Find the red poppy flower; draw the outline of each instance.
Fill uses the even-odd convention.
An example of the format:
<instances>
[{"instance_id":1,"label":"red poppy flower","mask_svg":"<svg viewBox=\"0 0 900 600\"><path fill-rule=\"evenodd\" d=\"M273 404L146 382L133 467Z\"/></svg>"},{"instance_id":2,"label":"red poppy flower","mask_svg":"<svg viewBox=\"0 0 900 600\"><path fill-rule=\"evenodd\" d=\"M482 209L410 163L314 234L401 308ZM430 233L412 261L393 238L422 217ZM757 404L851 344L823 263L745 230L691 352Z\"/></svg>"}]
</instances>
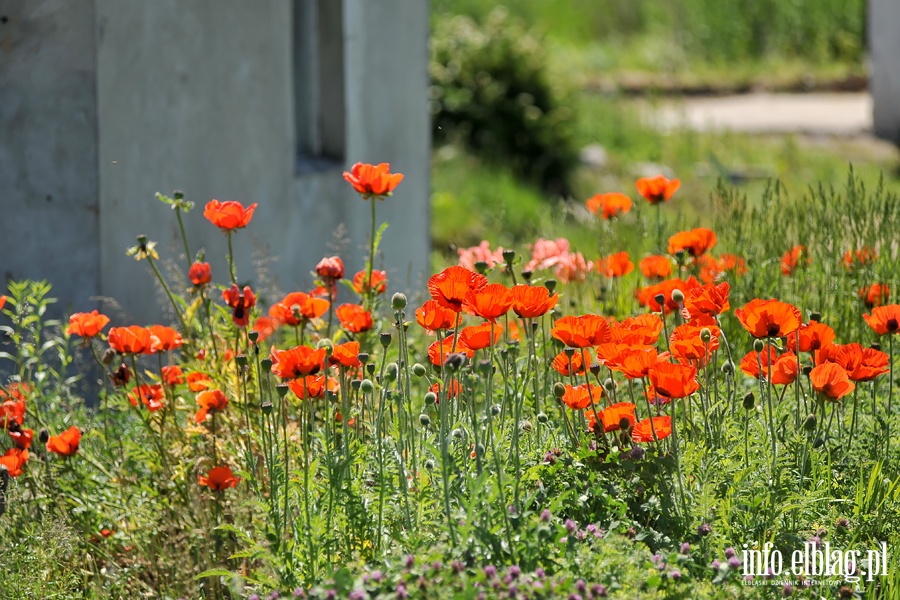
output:
<instances>
[{"instance_id":1,"label":"red poppy flower","mask_svg":"<svg viewBox=\"0 0 900 600\"><path fill-rule=\"evenodd\" d=\"M717 285L713 284L708 284L692 289L685 293L684 310L687 313L686 318L690 319L697 315L704 314L712 317L725 312L730 309L729 297L730 287L726 281Z\"/></svg>"},{"instance_id":2,"label":"red poppy flower","mask_svg":"<svg viewBox=\"0 0 900 600\"><path fill-rule=\"evenodd\" d=\"M851 271L861 267L873 264L878 259L877 251L873 248L868 246L864 246L857 250L849 250L842 256L842 262L845 268Z\"/></svg>"},{"instance_id":3,"label":"red poppy flower","mask_svg":"<svg viewBox=\"0 0 900 600\"><path fill-rule=\"evenodd\" d=\"M157 384L153 385L148 385L144 384L136 387L129 393L128 398L130 402L133 406L138 406L139 402L144 404L150 412L154 412L164 407L163 401L165 400L164 391L161 385Z\"/></svg>"},{"instance_id":4,"label":"red poppy flower","mask_svg":"<svg viewBox=\"0 0 900 600\"><path fill-rule=\"evenodd\" d=\"M641 178L636 181L636 189L646 200L652 204L657 204L663 202L668 201L672 196L680 187L680 181L677 179L670 180L659 174L658 176L650 178Z\"/></svg>"},{"instance_id":5,"label":"red poppy flower","mask_svg":"<svg viewBox=\"0 0 900 600\"><path fill-rule=\"evenodd\" d=\"M211 269L209 263L203 262L193 262L189 268L188 277L194 286L199 287L210 283L211 279Z\"/></svg>"},{"instance_id":6,"label":"red poppy flower","mask_svg":"<svg viewBox=\"0 0 900 600\"><path fill-rule=\"evenodd\" d=\"M795 332L800 326L802 317L800 311L794 306L774 299L766 300L757 298L752 300L743 307L735 310L735 315L743 327L753 336L757 338L776 337L785 337Z\"/></svg>"},{"instance_id":7,"label":"red poppy flower","mask_svg":"<svg viewBox=\"0 0 900 600\"><path fill-rule=\"evenodd\" d=\"M323 258L316 266L316 272L321 278L332 280L339 280L343 278L344 274L344 265L342 259L337 256Z\"/></svg>"},{"instance_id":8,"label":"red poppy flower","mask_svg":"<svg viewBox=\"0 0 900 600\"><path fill-rule=\"evenodd\" d=\"M326 391L337 391L339 387L336 380L324 375L302 377L288 382L290 389L301 399L309 399L322 397Z\"/></svg>"},{"instance_id":9,"label":"red poppy flower","mask_svg":"<svg viewBox=\"0 0 900 600\"><path fill-rule=\"evenodd\" d=\"M512 288L512 294L514 299L512 309L519 317L526 318L534 318L539 317L545 314L555 307L560 297L556 294L550 294L549 290L543 286L517 285Z\"/></svg>"},{"instance_id":10,"label":"red poppy flower","mask_svg":"<svg viewBox=\"0 0 900 600\"><path fill-rule=\"evenodd\" d=\"M245 286L241 291L236 284L232 284L231 288L223 290L223 298L226 304L231 307L233 312L232 317L234 324L239 327L244 327L249 323L250 315L250 309L254 307L256 303L256 297L249 286Z\"/></svg>"},{"instance_id":11,"label":"red poppy flower","mask_svg":"<svg viewBox=\"0 0 900 600\"><path fill-rule=\"evenodd\" d=\"M673 357L681 364L689 364L700 367L705 367L712 355L719 347L720 329L710 317L700 319L675 327L671 334L669 347ZM709 342L704 341L701 336L704 329L708 330L710 334Z\"/></svg>"},{"instance_id":12,"label":"red poppy flower","mask_svg":"<svg viewBox=\"0 0 900 600\"><path fill-rule=\"evenodd\" d=\"M219 466L211 469L207 475L198 475L198 484L209 488L215 491L221 491L225 489L235 487L242 479L238 477L235 477L231 470L228 466Z\"/></svg>"},{"instance_id":13,"label":"red poppy flower","mask_svg":"<svg viewBox=\"0 0 900 600\"><path fill-rule=\"evenodd\" d=\"M320 317L327 312L330 305L329 300L312 296L304 292L293 292L288 294L279 302L271 306L269 310L269 316L278 323L294 327L302 325L307 321Z\"/></svg>"},{"instance_id":14,"label":"red poppy flower","mask_svg":"<svg viewBox=\"0 0 900 600\"><path fill-rule=\"evenodd\" d=\"M352 288L357 294L362 296L370 289L374 288L374 293L377 295L383 294L387 288L387 283L386 272L379 270L373 270L371 274L371 286L367 285L366 276L366 271L361 271L355 274L352 281Z\"/></svg>"},{"instance_id":15,"label":"red poppy flower","mask_svg":"<svg viewBox=\"0 0 900 600\"><path fill-rule=\"evenodd\" d=\"M357 334L369 331L373 326L372 314L363 307L359 305L346 303L338 306L335 312L341 324L348 332Z\"/></svg>"},{"instance_id":16,"label":"red poppy flower","mask_svg":"<svg viewBox=\"0 0 900 600\"><path fill-rule=\"evenodd\" d=\"M581 352L573 352L570 358L565 351L559 352L554 358L551 365L557 372L566 377L573 375L580 375L585 372L584 365L584 359L591 360L591 354L589 349L584 351L585 357L583 360Z\"/></svg>"},{"instance_id":17,"label":"red poppy flower","mask_svg":"<svg viewBox=\"0 0 900 600\"><path fill-rule=\"evenodd\" d=\"M195 421L199 424L206 420L208 414L212 412L216 412L224 410L228 404L227 396L221 391L217 389L211 389L197 393L196 400L200 408L195 415Z\"/></svg>"},{"instance_id":18,"label":"red poppy flower","mask_svg":"<svg viewBox=\"0 0 900 600\"><path fill-rule=\"evenodd\" d=\"M663 281L637 290L635 294L640 305L646 307L655 312L660 312L664 309L666 314L671 312L680 310L681 306L672 298L672 293L678 288L686 297L692 289L700 286L699 281L691 275L686 281L678 278ZM662 307L657 301L656 296L661 295L665 298Z\"/></svg>"},{"instance_id":19,"label":"red poppy flower","mask_svg":"<svg viewBox=\"0 0 900 600\"><path fill-rule=\"evenodd\" d=\"M443 365L452 352L465 354L469 358L474 357L474 350L465 345L461 340L457 340L454 345L454 336L448 336L442 341L435 341L429 347L427 353L431 363L438 366L443 366Z\"/></svg>"},{"instance_id":20,"label":"red poppy flower","mask_svg":"<svg viewBox=\"0 0 900 600\"><path fill-rule=\"evenodd\" d=\"M108 336L108 341L111 347L116 351L122 354L149 354L153 352L152 346L154 341L153 335L149 329L135 325L126 327L110 328Z\"/></svg>"},{"instance_id":21,"label":"red poppy flower","mask_svg":"<svg viewBox=\"0 0 900 600\"><path fill-rule=\"evenodd\" d=\"M14 431L9 431L10 437L15 447L24 450L30 448L33 438L33 429L18 429Z\"/></svg>"},{"instance_id":22,"label":"red poppy flower","mask_svg":"<svg viewBox=\"0 0 900 600\"><path fill-rule=\"evenodd\" d=\"M206 204L203 216L209 220L212 224L224 231L230 231L246 227L252 218L254 212L258 204L254 203L245 208L240 202L234 201L228 201L222 202L214 199Z\"/></svg>"},{"instance_id":23,"label":"red poppy flower","mask_svg":"<svg viewBox=\"0 0 900 600\"><path fill-rule=\"evenodd\" d=\"M621 402L612 405L603 410L599 414L604 432L608 433L621 430L626 430L632 427L636 423L635 405L628 402ZM595 426L595 418L592 411L585 412L590 430L594 430Z\"/></svg>"},{"instance_id":24,"label":"red poppy flower","mask_svg":"<svg viewBox=\"0 0 900 600\"><path fill-rule=\"evenodd\" d=\"M415 311L416 319L420 326L429 331L433 331L450 329L454 327L456 322L457 313L450 309L444 307L434 300L427 300L424 305Z\"/></svg>"},{"instance_id":25,"label":"red poppy flower","mask_svg":"<svg viewBox=\"0 0 900 600\"><path fill-rule=\"evenodd\" d=\"M77 427L73 426L57 436L50 436L46 444L46 451L53 452L61 456L70 456L76 453L78 449L81 436L81 432Z\"/></svg>"},{"instance_id":26,"label":"red poppy flower","mask_svg":"<svg viewBox=\"0 0 900 600\"><path fill-rule=\"evenodd\" d=\"M18 448L9 448L0 458L0 465L5 466L10 477L15 478L22 474L23 468L29 457L29 451Z\"/></svg>"},{"instance_id":27,"label":"red poppy flower","mask_svg":"<svg viewBox=\"0 0 900 600\"><path fill-rule=\"evenodd\" d=\"M106 315L100 314L96 309L90 313L76 313L70 316L67 331L67 335L77 335L86 338L95 337L109 323L110 319Z\"/></svg>"},{"instance_id":28,"label":"red poppy flower","mask_svg":"<svg viewBox=\"0 0 900 600\"><path fill-rule=\"evenodd\" d=\"M880 335L897 333L900 329L900 305L894 304L874 307L870 314L864 314L863 317L866 322L873 331Z\"/></svg>"},{"instance_id":29,"label":"red poppy flower","mask_svg":"<svg viewBox=\"0 0 900 600\"><path fill-rule=\"evenodd\" d=\"M195 392L199 392L208 389L211 385L211 379L209 375L201 372L191 372L186 375L186 378L190 391Z\"/></svg>"},{"instance_id":30,"label":"red poppy flower","mask_svg":"<svg viewBox=\"0 0 900 600\"><path fill-rule=\"evenodd\" d=\"M644 258L639 262L639 266L642 273L647 279L665 279L671 275L673 266L671 259L667 256L659 255L652 255Z\"/></svg>"},{"instance_id":31,"label":"red poppy flower","mask_svg":"<svg viewBox=\"0 0 900 600\"><path fill-rule=\"evenodd\" d=\"M597 194L586 201L586 207L588 211L594 214L599 214L606 220L616 217L629 212L632 206L632 200L626 195L621 193L614 192L610 193Z\"/></svg>"},{"instance_id":32,"label":"red poppy flower","mask_svg":"<svg viewBox=\"0 0 900 600\"><path fill-rule=\"evenodd\" d=\"M876 306L881 306L885 304L889 297L889 287L885 284L876 283L863 287L858 294L860 298L864 303L867 308L871 309Z\"/></svg>"},{"instance_id":33,"label":"red poppy flower","mask_svg":"<svg viewBox=\"0 0 900 600\"><path fill-rule=\"evenodd\" d=\"M815 321L811 321L807 324L802 324L795 334L789 335L786 339L788 349L797 353L797 338L799 334L799 351L804 352L814 352L832 343L835 338L835 332L829 325Z\"/></svg>"},{"instance_id":34,"label":"red poppy flower","mask_svg":"<svg viewBox=\"0 0 900 600\"><path fill-rule=\"evenodd\" d=\"M308 346L301 345L287 350L278 350L274 348L271 351L271 358L273 363L271 372L283 380L295 379L301 376L314 375L324 368L325 348L314 349Z\"/></svg>"},{"instance_id":35,"label":"red poppy flower","mask_svg":"<svg viewBox=\"0 0 900 600\"><path fill-rule=\"evenodd\" d=\"M185 381L181 367L177 366L163 366L161 372L161 378L164 384L171 387L184 383Z\"/></svg>"},{"instance_id":36,"label":"red poppy flower","mask_svg":"<svg viewBox=\"0 0 900 600\"><path fill-rule=\"evenodd\" d=\"M651 367L655 366L659 362L664 361L668 359L668 354L659 355L656 348L644 346L634 346L626 348L620 352L614 361L607 362L607 366L622 373L629 379L634 379L647 377Z\"/></svg>"},{"instance_id":37,"label":"red poppy flower","mask_svg":"<svg viewBox=\"0 0 900 600\"><path fill-rule=\"evenodd\" d=\"M688 231L680 232L670 237L668 243L668 250L669 254L674 255L678 252L683 251L695 258L704 254L714 247L717 241L716 234L711 230L707 228L698 228Z\"/></svg>"},{"instance_id":38,"label":"red poppy flower","mask_svg":"<svg viewBox=\"0 0 900 600\"><path fill-rule=\"evenodd\" d=\"M352 341L342 344L334 344L331 355L328 362L333 365L339 365L348 368L360 367L361 363L358 357L360 350L360 343L357 341Z\"/></svg>"},{"instance_id":39,"label":"red poppy flower","mask_svg":"<svg viewBox=\"0 0 900 600\"><path fill-rule=\"evenodd\" d=\"M511 290L502 284L489 284L478 290L469 290L463 302L463 311L495 323L497 318L506 314L513 305L515 298Z\"/></svg>"},{"instance_id":40,"label":"red poppy flower","mask_svg":"<svg viewBox=\"0 0 900 600\"><path fill-rule=\"evenodd\" d=\"M816 353L816 361L818 365L827 362L831 362L839 365L847 371L850 379L854 381L868 381L889 372L889 364L890 358L887 353L871 348L863 348L859 343L852 343L844 345L832 344L825 346Z\"/></svg>"},{"instance_id":41,"label":"red poppy flower","mask_svg":"<svg viewBox=\"0 0 900 600\"><path fill-rule=\"evenodd\" d=\"M811 384L815 390L831 400L838 400L852 392L855 388L855 384L850 381L849 375L845 369L837 364L829 362L825 362L813 368L809 375Z\"/></svg>"},{"instance_id":42,"label":"red poppy flower","mask_svg":"<svg viewBox=\"0 0 900 600\"><path fill-rule=\"evenodd\" d=\"M253 326L252 330L257 332L258 335L256 343L261 344L266 339L273 334L278 324L276 320L267 316L259 316L256 320Z\"/></svg>"},{"instance_id":43,"label":"red poppy flower","mask_svg":"<svg viewBox=\"0 0 900 600\"><path fill-rule=\"evenodd\" d=\"M795 245L782 256L781 263L781 271L783 275L788 276L792 275L797 268L807 266L813 261L807 250L806 246L802 245Z\"/></svg>"},{"instance_id":44,"label":"red poppy flower","mask_svg":"<svg viewBox=\"0 0 900 600\"><path fill-rule=\"evenodd\" d=\"M596 267L598 272L608 278L615 278L625 276L634 270L634 264L630 259L627 252L623 251L597 260Z\"/></svg>"},{"instance_id":45,"label":"red poppy flower","mask_svg":"<svg viewBox=\"0 0 900 600\"><path fill-rule=\"evenodd\" d=\"M590 386L583 384L578 386L566 385L565 390L562 400L568 407L574 410L579 410L587 408L593 404L599 403L602 397L603 390L601 386L595 384Z\"/></svg>"},{"instance_id":46,"label":"red poppy flower","mask_svg":"<svg viewBox=\"0 0 900 600\"><path fill-rule=\"evenodd\" d=\"M634 317L629 317L620 322L610 322L610 339L615 342L630 345L650 345L655 344L663 327L663 322L657 314L648 313Z\"/></svg>"},{"instance_id":47,"label":"red poppy flower","mask_svg":"<svg viewBox=\"0 0 900 600\"><path fill-rule=\"evenodd\" d=\"M173 350L182 346L183 342L181 334L173 328L160 325L153 325L148 328L153 338L151 345L152 352L164 352Z\"/></svg>"},{"instance_id":48,"label":"red poppy flower","mask_svg":"<svg viewBox=\"0 0 900 600\"><path fill-rule=\"evenodd\" d=\"M636 443L646 443L654 441L654 433L657 440L661 440L671 435L672 430L671 425L671 416L659 416L637 422L632 429L632 440Z\"/></svg>"},{"instance_id":49,"label":"red poppy flower","mask_svg":"<svg viewBox=\"0 0 900 600\"><path fill-rule=\"evenodd\" d=\"M503 327L499 325L493 325L490 323L484 323L480 325L466 327L461 330L459 336L459 340L463 345L472 350L481 350L497 344L502 334ZM493 342L491 336L493 328Z\"/></svg>"},{"instance_id":50,"label":"red poppy flower","mask_svg":"<svg viewBox=\"0 0 900 600\"><path fill-rule=\"evenodd\" d=\"M447 268L441 272L430 277L428 283L428 288L432 298L442 306L458 313L462 311L462 307L469 292L479 292L489 284L486 277L457 265Z\"/></svg>"},{"instance_id":51,"label":"red poppy flower","mask_svg":"<svg viewBox=\"0 0 900 600\"><path fill-rule=\"evenodd\" d=\"M749 351L740 362L740 369L746 374L757 379L768 378L773 385L789 385L795 381L799 372L799 363L796 355L790 351L778 355L775 347L770 346L762 352ZM760 375L760 363L762 367L762 375Z\"/></svg>"},{"instance_id":52,"label":"red poppy flower","mask_svg":"<svg viewBox=\"0 0 900 600\"><path fill-rule=\"evenodd\" d=\"M610 329L609 324L604 317L592 314L578 316L566 316L556 320L550 334L568 347L584 348L610 341Z\"/></svg>"},{"instance_id":53,"label":"red poppy flower","mask_svg":"<svg viewBox=\"0 0 900 600\"><path fill-rule=\"evenodd\" d=\"M649 382L658 393L671 399L687 397L699 390L699 384L696 379L697 370L694 366L665 362L660 362L652 365L648 372Z\"/></svg>"},{"instance_id":54,"label":"red poppy flower","mask_svg":"<svg viewBox=\"0 0 900 600\"><path fill-rule=\"evenodd\" d=\"M380 200L390 195L395 188L403 179L404 175L399 173L391 174L389 163L374 165L357 162L352 167L350 172L344 172L343 176L364 199L368 199L374 197Z\"/></svg>"}]
</instances>

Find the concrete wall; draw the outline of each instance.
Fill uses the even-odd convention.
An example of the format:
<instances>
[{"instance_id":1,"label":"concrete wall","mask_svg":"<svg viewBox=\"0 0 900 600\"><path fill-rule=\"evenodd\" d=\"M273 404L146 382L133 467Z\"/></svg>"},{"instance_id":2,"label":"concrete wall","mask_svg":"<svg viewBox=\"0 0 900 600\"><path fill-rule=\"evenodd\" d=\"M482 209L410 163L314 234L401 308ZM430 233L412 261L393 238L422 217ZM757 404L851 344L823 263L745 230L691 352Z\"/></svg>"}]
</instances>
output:
<instances>
[{"instance_id":1,"label":"concrete wall","mask_svg":"<svg viewBox=\"0 0 900 600\"><path fill-rule=\"evenodd\" d=\"M870 67L870 90L873 97L874 119L874 127L876 135L900 144L900 3L896 0L868 0L868 24Z\"/></svg>"}]
</instances>

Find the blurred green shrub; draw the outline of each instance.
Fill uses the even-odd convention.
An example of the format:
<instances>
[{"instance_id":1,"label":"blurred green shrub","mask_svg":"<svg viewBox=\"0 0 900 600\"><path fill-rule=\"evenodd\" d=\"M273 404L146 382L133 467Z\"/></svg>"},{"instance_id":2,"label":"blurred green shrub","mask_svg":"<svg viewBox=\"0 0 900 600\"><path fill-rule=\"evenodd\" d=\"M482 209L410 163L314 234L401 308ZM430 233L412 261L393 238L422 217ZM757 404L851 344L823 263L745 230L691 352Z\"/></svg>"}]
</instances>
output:
<instances>
[{"instance_id":1,"label":"blurred green shrub","mask_svg":"<svg viewBox=\"0 0 900 600\"><path fill-rule=\"evenodd\" d=\"M579 157L573 141L574 117L572 108L559 97L548 79L546 54L538 37L510 18L504 8L498 8L488 15L481 26L469 17L461 16L438 20L435 24L431 45L432 112L435 141L452 141L466 145L489 163L502 164L553 193L568 194L569 180Z\"/></svg>"}]
</instances>

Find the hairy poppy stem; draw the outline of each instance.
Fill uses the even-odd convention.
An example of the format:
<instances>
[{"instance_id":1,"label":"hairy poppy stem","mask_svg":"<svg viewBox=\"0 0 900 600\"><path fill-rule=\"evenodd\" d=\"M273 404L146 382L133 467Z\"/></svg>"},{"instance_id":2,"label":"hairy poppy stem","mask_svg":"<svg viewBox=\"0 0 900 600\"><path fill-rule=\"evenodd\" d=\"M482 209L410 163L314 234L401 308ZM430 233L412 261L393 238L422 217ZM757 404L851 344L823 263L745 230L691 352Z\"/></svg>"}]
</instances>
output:
<instances>
[{"instance_id":1,"label":"hairy poppy stem","mask_svg":"<svg viewBox=\"0 0 900 600\"><path fill-rule=\"evenodd\" d=\"M171 303L175 314L178 319L182 331L185 335L189 335L189 333L184 318L172 293L164 278L163 278L154 261L148 254L147 259L154 273L159 281Z\"/></svg>"},{"instance_id":2,"label":"hairy poppy stem","mask_svg":"<svg viewBox=\"0 0 900 600\"><path fill-rule=\"evenodd\" d=\"M229 266L229 271L232 284L237 285L236 272L233 255L232 240L232 232L230 229L226 231L228 250L227 258Z\"/></svg>"}]
</instances>

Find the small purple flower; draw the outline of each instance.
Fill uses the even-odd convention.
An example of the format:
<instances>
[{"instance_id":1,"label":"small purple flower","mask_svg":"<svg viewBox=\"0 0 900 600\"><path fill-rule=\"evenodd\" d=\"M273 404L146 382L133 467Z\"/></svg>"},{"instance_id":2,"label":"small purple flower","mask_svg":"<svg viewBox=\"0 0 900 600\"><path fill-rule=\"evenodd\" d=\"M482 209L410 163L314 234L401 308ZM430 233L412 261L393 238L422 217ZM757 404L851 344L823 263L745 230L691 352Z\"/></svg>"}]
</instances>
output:
<instances>
[{"instance_id":1,"label":"small purple flower","mask_svg":"<svg viewBox=\"0 0 900 600\"><path fill-rule=\"evenodd\" d=\"M508 507L508 511L510 515L517 515L517 510L515 506L513 505L509 505Z\"/></svg>"},{"instance_id":2,"label":"small purple flower","mask_svg":"<svg viewBox=\"0 0 900 600\"><path fill-rule=\"evenodd\" d=\"M634 460L639 460L643 459L646 453L642 447L638 446L633 446L630 452L630 457Z\"/></svg>"},{"instance_id":3,"label":"small purple flower","mask_svg":"<svg viewBox=\"0 0 900 600\"><path fill-rule=\"evenodd\" d=\"M260 599L259 595L255 594L251 594L248 598L248 600L260 600Z\"/></svg>"},{"instance_id":4,"label":"small purple flower","mask_svg":"<svg viewBox=\"0 0 900 600\"><path fill-rule=\"evenodd\" d=\"M691 551L691 547L689 543L685 542L681 545L680 549L680 553L683 555L689 555Z\"/></svg>"},{"instance_id":5,"label":"small purple flower","mask_svg":"<svg viewBox=\"0 0 900 600\"><path fill-rule=\"evenodd\" d=\"M326 591L326 600L334 600L337 596L337 591L334 589L329 589L327 590Z\"/></svg>"},{"instance_id":6,"label":"small purple flower","mask_svg":"<svg viewBox=\"0 0 900 600\"><path fill-rule=\"evenodd\" d=\"M483 570L485 575L488 579L492 579L496 576L497 572L496 568L492 565L486 565Z\"/></svg>"},{"instance_id":7,"label":"small purple flower","mask_svg":"<svg viewBox=\"0 0 900 600\"><path fill-rule=\"evenodd\" d=\"M451 567L454 572L454 573L458 574L464 571L465 567L463 563L459 560L455 560L451 563Z\"/></svg>"},{"instance_id":8,"label":"small purple flower","mask_svg":"<svg viewBox=\"0 0 900 600\"><path fill-rule=\"evenodd\" d=\"M442 564L441 562L436 560L432 564L432 568L434 571L438 571L442 569Z\"/></svg>"},{"instance_id":9,"label":"small purple flower","mask_svg":"<svg viewBox=\"0 0 900 600\"><path fill-rule=\"evenodd\" d=\"M740 568L742 563L740 559L735 556L729 559L728 560L728 564L729 568L735 570Z\"/></svg>"},{"instance_id":10,"label":"small purple flower","mask_svg":"<svg viewBox=\"0 0 900 600\"><path fill-rule=\"evenodd\" d=\"M513 565L509 567L507 571L508 575L514 579L516 579L520 576L521 572L521 570L517 565Z\"/></svg>"},{"instance_id":11,"label":"small purple flower","mask_svg":"<svg viewBox=\"0 0 900 600\"><path fill-rule=\"evenodd\" d=\"M404 600L408 597L408 593L404 583L400 582L402 583L398 583L396 590L396 597L400 600Z\"/></svg>"},{"instance_id":12,"label":"small purple flower","mask_svg":"<svg viewBox=\"0 0 900 600\"><path fill-rule=\"evenodd\" d=\"M743 576L743 580L749 582L754 580L754 576L750 574L748 574Z\"/></svg>"},{"instance_id":13,"label":"small purple flower","mask_svg":"<svg viewBox=\"0 0 900 600\"><path fill-rule=\"evenodd\" d=\"M674 570L670 573L670 577L675 581L679 581L680 580L682 576L679 570Z\"/></svg>"},{"instance_id":14,"label":"small purple flower","mask_svg":"<svg viewBox=\"0 0 900 600\"><path fill-rule=\"evenodd\" d=\"M293 590L292 595L295 598L303 598L307 597L305 592L302 588L298 587Z\"/></svg>"},{"instance_id":15,"label":"small purple flower","mask_svg":"<svg viewBox=\"0 0 900 600\"><path fill-rule=\"evenodd\" d=\"M380 570L375 570L377 571L373 571L370 575L371 580L377 583L380 583L383 579L384 576Z\"/></svg>"},{"instance_id":16,"label":"small purple flower","mask_svg":"<svg viewBox=\"0 0 900 600\"><path fill-rule=\"evenodd\" d=\"M540 579L544 579L546 575L544 569L540 567L538 567L535 571L535 575Z\"/></svg>"},{"instance_id":17,"label":"small purple flower","mask_svg":"<svg viewBox=\"0 0 900 600\"><path fill-rule=\"evenodd\" d=\"M566 519L564 526L567 532L570 534L574 533L577 529L578 527L576 523L572 520L570 519Z\"/></svg>"},{"instance_id":18,"label":"small purple flower","mask_svg":"<svg viewBox=\"0 0 900 600\"><path fill-rule=\"evenodd\" d=\"M655 564L658 564L662 559L662 557L659 553L655 554L651 557L651 561Z\"/></svg>"},{"instance_id":19,"label":"small purple flower","mask_svg":"<svg viewBox=\"0 0 900 600\"><path fill-rule=\"evenodd\" d=\"M770 567L768 569L767 567L764 577L767 581L768 580L774 579L775 575L774 570Z\"/></svg>"},{"instance_id":20,"label":"small purple flower","mask_svg":"<svg viewBox=\"0 0 900 600\"><path fill-rule=\"evenodd\" d=\"M366 590L358 589L351 592L348 596L349 600L366 600L368 597Z\"/></svg>"},{"instance_id":21,"label":"small purple flower","mask_svg":"<svg viewBox=\"0 0 900 600\"><path fill-rule=\"evenodd\" d=\"M600 584L594 584L591 588L591 592L595 597L602 598L607 597L608 593L606 587Z\"/></svg>"},{"instance_id":22,"label":"small purple flower","mask_svg":"<svg viewBox=\"0 0 900 600\"><path fill-rule=\"evenodd\" d=\"M595 524L591 523L586 526L586 531L591 534L595 534L597 530L597 528Z\"/></svg>"},{"instance_id":23,"label":"small purple flower","mask_svg":"<svg viewBox=\"0 0 900 600\"><path fill-rule=\"evenodd\" d=\"M587 589L586 582L582 579L578 579L576 582L576 590L581 594L585 594L585 593Z\"/></svg>"},{"instance_id":24,"label":"small purple flower","mask_svg":"<svg viewBox=\"0 0 900 600\"><path fill-rule=\"evenodd\" d=\"M543 522L548 522L551 518L551 514L549 510L545 509L541 512L540 516L540 520Z\"/></svg>"},{"instance_id":25,"label":"small purple flower","mask_svg":"<svg viewBox=\"0 0 900 600\"><path fill-rule=\"evenodd\" d=\"M567 544L568 542L568 536L565 536L560 539L560 543L563 544Z\"/></svg>"},{"instance_id":26,"label":"small purple flower","mask_svg":"<svg viewBox=\"0 0 900 600\"><path fill-rule=\"evenodd\" d=\"M280 595L278 591L274 591L269 595L268 600L279 600L277 599L281 596Z\"/></svg>"},{"instance_id":27,"label":"small purple flower","mask_svg":"<svg viewBox=\"0 0 900 600\"><path fill-rule=\"evenodd\" d=\"M711 526L705 522L698 527L698 535L701 537L705 537L711 533Z\"/></svg>"},{"instance_id":28,"label":"small purple flower","mask_svg":"<svg viewBox=\"0 0 900 600\"><path fill-rule=\"evenodd\" d=\"M793 591L793 590L792 586L788 583L786 583L782 589L782 596L784 597L788 597L792 595Z\"/></svg>"},{"instance_id":29,"label":"small purple flower","mask_svg":"<svg viewBox=\"0 0 900 600\"><path fill-rule=\"evenodd\" d=\"M587 537L587 533L586 530L580 530L576 532L575 536L577 540L583 540Z\"/></svg>"},{"instance_id":30,"label":"small purple flower","mask_svg":"<svg viewBox=\"0 0 900 600\"><path fill-rule=\"evenodd\" d=\"M720 561L716 559L717 560L713 560L711 564L711 568L715 570L719 570L721 566L721 565Z\"/></svg>"},{"instance_id":31,"label":"small purple flower","mask_svg":"<svg viewBox=\"0 0 900 600\"><path fill-rule=\"evenodd\" d=\"M412 569L415 563L415 556L412 554L408 554L405 561L405 565L407 569Z\"/></svg>"},{"instance_id":32,"label":"small purple flower","mask_svg":"<svg viewBox=\"0 0 900 600\"><path fill-rule=\"evenodd\" d=\"M534 581L532 584L532 588L535 592L539 592L543 591L544 587L544 586L543 582L539 581Z\"/></svg>"},{"instance_id":33,"label":"small purple flower","mask_svg":"<svg viewBox=\"0 0 900 600\"><path fill-rule=\"evenodd\" d=\"M812 537L809 541L813 546L815 548L820 548L822 544L821 538L817 535Z\"/></svg>"},{"instance_id":34,"label":"small purple flower","mask_svg":"<svg viewBox=\"0 0 900 600\"><path fill-rule=\"evenodd\" d=\"M736 555L736 553L733 547L727 547L725 550L725 556L728 560Z\"/></svg>"},{"instance_id":35,"label":"small purple flower","mask_svg":"<svg viewBox=\"0 0 900 600\"><path fill-rule=\"evenodd\" d=\"M568 600L583 600L583 598L580 594L572 593L568 596Z\"/></svg>"},{"instance_id":36,"label":"small purple flower","mask_svg":"<svg viewBox=\"0 0 900 600\"><path fill-rule=\"evenodd\" d=\"M597 449L597 447L596 440L591 440L589 447L591 451L596 451Z\"/></svg>"}]
</instances>

